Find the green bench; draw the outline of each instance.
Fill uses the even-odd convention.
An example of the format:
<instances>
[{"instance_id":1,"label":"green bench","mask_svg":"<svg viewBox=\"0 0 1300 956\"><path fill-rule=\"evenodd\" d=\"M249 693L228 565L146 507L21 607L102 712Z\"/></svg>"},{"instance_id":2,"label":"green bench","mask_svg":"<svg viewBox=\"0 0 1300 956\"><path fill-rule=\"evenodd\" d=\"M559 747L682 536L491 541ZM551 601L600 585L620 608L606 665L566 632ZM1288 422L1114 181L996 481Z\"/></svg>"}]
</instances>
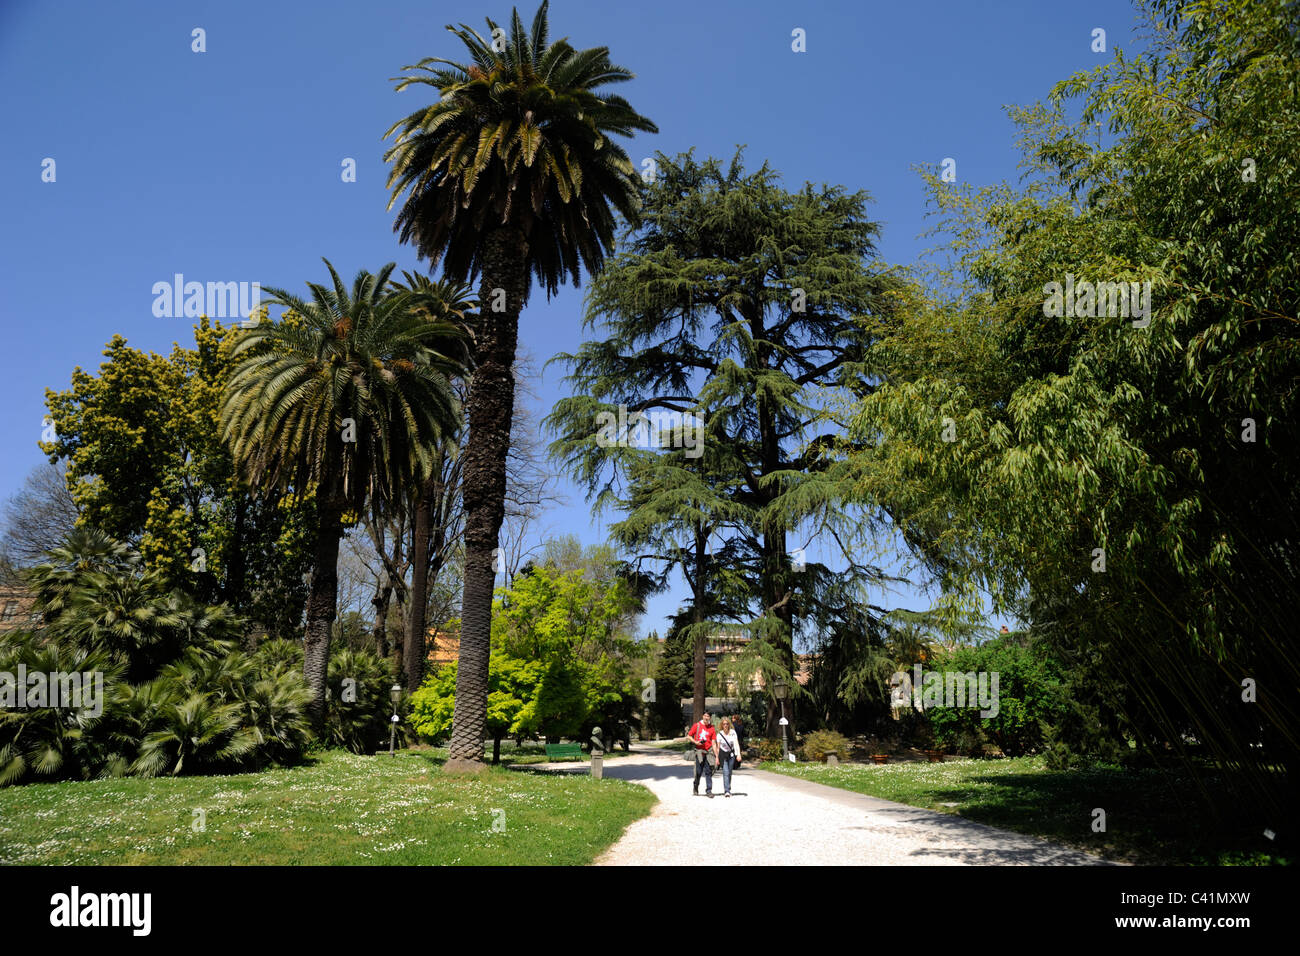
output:
<instances>
[{"instance_id":1,"label":"green bench","mask_svg":"<svg viewBox=\"0 0 1300 956\"><path fill-rule=\"evenodd\" d=\"M579 758L583 757L583 753L581 745L577 743L559 744L548 744L545 745L545 751L548 759L554 760L555 759L576 757Z\"/></svg>"}]
</instances>

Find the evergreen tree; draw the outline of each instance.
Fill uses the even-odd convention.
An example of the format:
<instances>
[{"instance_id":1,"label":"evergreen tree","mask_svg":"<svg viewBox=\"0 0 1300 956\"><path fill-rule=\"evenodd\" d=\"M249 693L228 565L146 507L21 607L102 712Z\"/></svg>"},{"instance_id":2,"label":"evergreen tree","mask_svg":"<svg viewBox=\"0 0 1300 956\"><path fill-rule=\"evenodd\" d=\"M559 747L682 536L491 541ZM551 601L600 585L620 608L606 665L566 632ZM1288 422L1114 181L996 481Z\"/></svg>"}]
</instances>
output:
<instances>
[{"instance_id":1,"label":"evergreen tree","mask_svg":"<svg viewBox=\"0 0 1300 956\"><path fill-rule=\"evenodd\" d=\"M574 397L557 403L550 424L561 434L555 449L596 494L617 475L631 483L617 506L630 514L622 530L633 543L677 530L673 563L688 573L701 622L716 610L704 600L714 593L705 558L709 535L718 534L728 547L728 573L749 579L744 623L752 638L744 665L794 685L794 634L813 617L857 614L853 601L825 604L844 595L844 589L829 590L830 571L788 555L791 534L835 536L843 544L848 578L861 583L879 575L855 556L869 526L863 514L845 509L844 443L834 414L844 398L870 390L863 365L875 321L889 312L893 281L871 266L878 227L864 214L868 196L825 185L787 192L767 166L746 174L739 151L726 169L717 161L657 155L655 179L644 188L643 225L629 230L620 251L594 281L587 300L586 324L600 333L576 354L557 357L571 366ZM637 412L651 419L643 437L602 434L599 416L620 415L620 424ZM674 448L660 461L644 464L634 448L656 433ZM773 727L778 712L774 702L768 716Z\"/></svg>"}]
</instances>

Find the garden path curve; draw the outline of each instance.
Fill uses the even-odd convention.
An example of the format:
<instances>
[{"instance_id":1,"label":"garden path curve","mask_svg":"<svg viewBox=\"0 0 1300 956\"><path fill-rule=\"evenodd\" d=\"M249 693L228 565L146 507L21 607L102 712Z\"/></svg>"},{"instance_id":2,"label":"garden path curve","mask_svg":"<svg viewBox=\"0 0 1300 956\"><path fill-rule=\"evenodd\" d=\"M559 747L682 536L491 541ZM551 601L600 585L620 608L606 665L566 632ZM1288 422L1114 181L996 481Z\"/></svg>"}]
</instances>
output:
<instances>
[{"instance_id":1,"label":"garden path curve","mask_svg":"<svg viewBox=\"0 0 1300 956\"><path fill-rule=\"evenodd\" d=\"M1035 837L1008 832L948 814L918 808L770 772L744 768L733 775L733 798L723 799L720 773L714 775L714 799L698 796L691 795L693 768L682 753L634 745L631 755L605 761L604 775L645 785L660 799L650 815L630 825L620 840L595 861L601 865L1108 865L1100 858Z\"/></svg>"}]
</instances>

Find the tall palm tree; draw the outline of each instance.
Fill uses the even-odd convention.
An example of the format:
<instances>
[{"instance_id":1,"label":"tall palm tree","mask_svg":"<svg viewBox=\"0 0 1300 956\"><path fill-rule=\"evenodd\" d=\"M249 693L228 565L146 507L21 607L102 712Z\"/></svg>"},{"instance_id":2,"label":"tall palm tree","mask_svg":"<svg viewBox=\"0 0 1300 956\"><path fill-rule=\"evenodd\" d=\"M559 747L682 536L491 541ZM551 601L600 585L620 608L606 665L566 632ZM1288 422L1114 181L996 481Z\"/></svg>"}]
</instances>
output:
<instances>
[{"instance_id":1,"label":"tall palm tree","mask_svg":"<svg viewBox=\"0 0 1300 956\"><path fill-rule=\"evenodd\" d=\"M295 495L314 494L318 525L306 611L303 672L312 695L311 715L318 726L324 714L330 634L336 612L338 551L346 520L354 520L375 496L386 501L432 468L430 449L460 426L461 412L447 379L464 372L464 330L448 322L428 319L407 290L389 288L392 263L375 275L360 271L349 291L327 259L332 285L309 283L310 301L280 289L266 288L270 302L288 309L280 323L264 322L241 336L232 354L244 357L231 373L222 409L224 437L249 484L291 489Z\"/></svg>"},{"instance_id":2,"label":"tall palm tree","mask_svg":"<svg viewBox=\"0 0 1300 956\"><path fill-rule=\"evenodd\" d=\"M465 573L457 689L448 770L479 770L485 732L494 554L503 517L514 386L513 375L519 314L530 293L530 272L550 295L569 277L578 285L581 268L596 271L613 244L617 212L634 221L640 202L635 171L625 151L608 137L658 129L619 96L596 92L602 85L629 80L634 74L611 63L607 47L576 51L565 39L550 43L545 1L527 31L515 9L508 38L489 18L489 40L467 26L446 27L464 43L471 61L467 64L431 57L407 68L396 89L423 83L439 90L440 100L405 117L384 134L398 136L384 158L392 162L390 207L406 194L394 227L403 242L414 242L418 253L458 281L480 275L481 314L474 333L474 369L468 401L469 435L464 457Z\"/></svg>"}]
</instances>

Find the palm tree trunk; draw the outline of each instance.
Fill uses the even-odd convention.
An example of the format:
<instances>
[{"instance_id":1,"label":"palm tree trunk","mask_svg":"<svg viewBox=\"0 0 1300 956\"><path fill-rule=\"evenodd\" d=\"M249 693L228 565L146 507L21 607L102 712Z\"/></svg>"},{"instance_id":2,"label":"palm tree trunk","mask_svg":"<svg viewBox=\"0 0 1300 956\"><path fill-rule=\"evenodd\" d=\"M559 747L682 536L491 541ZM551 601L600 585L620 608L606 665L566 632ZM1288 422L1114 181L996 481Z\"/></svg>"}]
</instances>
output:
<instances>
[{"instance_id":1,"label":"palm tree trunk","mask_svg":"<svg viewBox=\"0 0 1300 956\"><path fill-rule=\"evenodd\" d=\"M429 564L429 545L431 529L431 513L437 490L437 476L426 479L421 488L414 519L414 534L411 570L412 582L407 610L406 633L404 652L404 669L408 694L418 690L423 679L426 653L425 631Z\"/></svg>"},{"instance_id":2,"label":"palm tree trunk","mask_svg":"<svg viewBox=\"0 0 1300 956\"><path fill-rule=\"evenodd\" d=\"M495 575L493 559L503 518L514 391L513 365L516 351L519 315L528 286L527 241L517 228L497 228L485 238L483 279L480 291L480 314L475 340L475 360L468 401L469 430L464 462L462 493L465 512L465 566L456 697L448 760L443 772L475 772L483 767L492 603Z\"/></svg>"},{"instance_id":3,"label":"palm tree trunk","mask_svg":"<svg viewBox=\"0 0 1300 956\"><path fill-rule=\"evenodd\" d=\"M340 510L322 502L318 504L319 522L314 549L310 588L307 599L304 641L304 676L312 697L308 712L315 727L319 730L324 726L330 640L336 613L337 591L337 565L340 541L343 533Z\"/></svg>"}]
</instances>

